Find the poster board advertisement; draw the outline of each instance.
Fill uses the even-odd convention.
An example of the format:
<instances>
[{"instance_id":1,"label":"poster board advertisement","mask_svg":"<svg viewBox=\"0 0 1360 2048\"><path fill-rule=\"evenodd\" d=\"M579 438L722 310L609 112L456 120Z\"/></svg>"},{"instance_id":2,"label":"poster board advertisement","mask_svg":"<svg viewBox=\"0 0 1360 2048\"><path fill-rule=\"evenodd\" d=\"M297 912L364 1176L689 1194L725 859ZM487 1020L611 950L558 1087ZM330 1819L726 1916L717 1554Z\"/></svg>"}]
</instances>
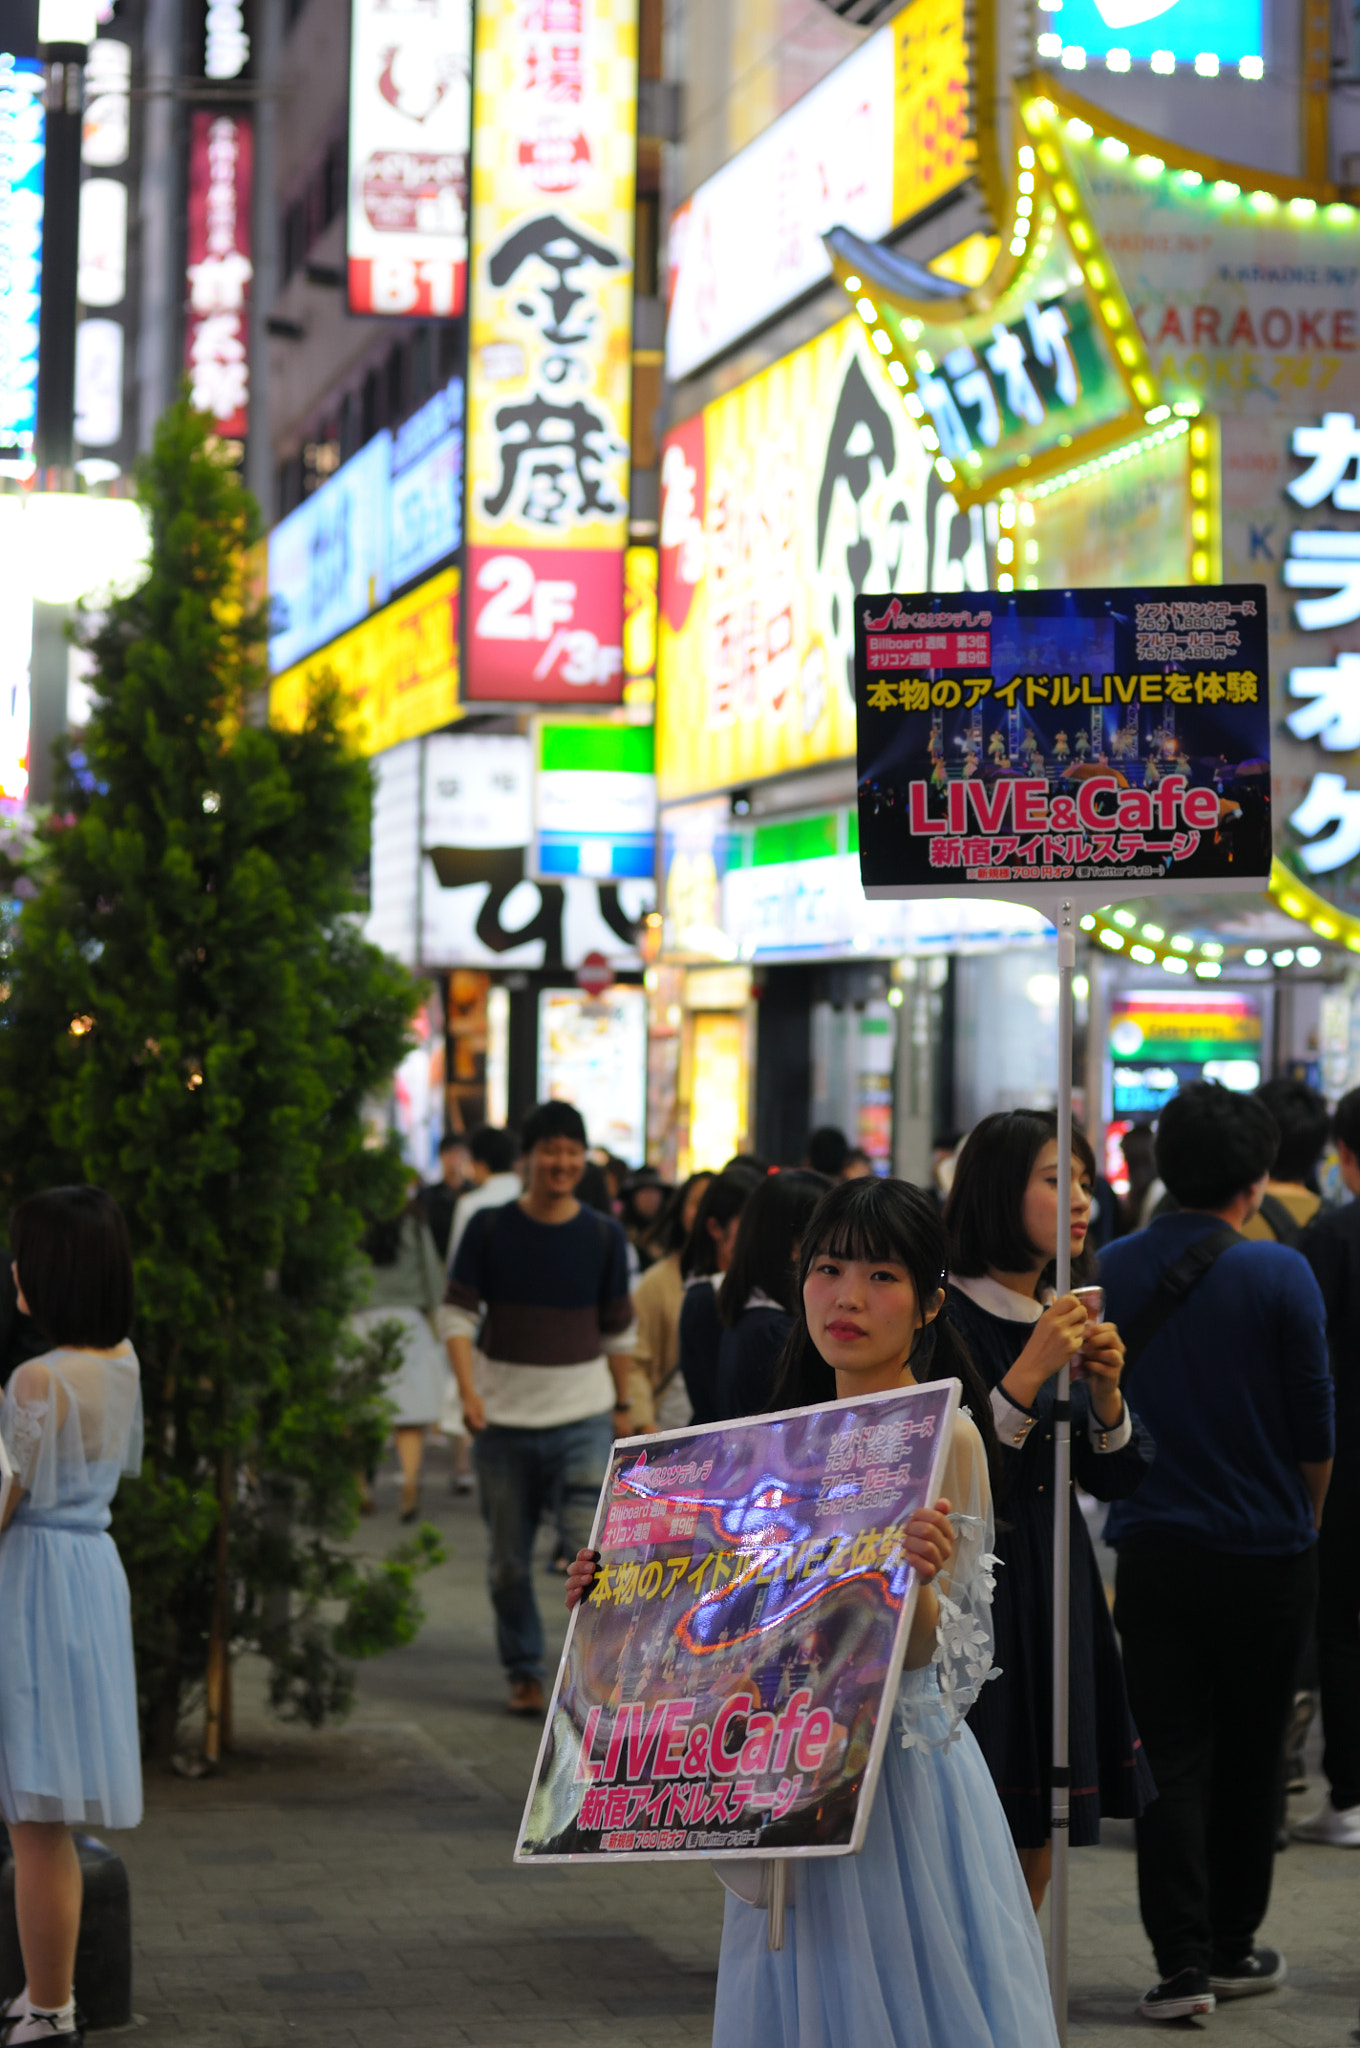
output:
<instances>
[{"instance_id":1,"label":"poster board advertisement","mask_svg":"<svg viewBox=\"0 0 1360 2048\"><path fill-rule=\"evenodd\" d=\"M647 1026L645 990L617 983L595 998L579 990L551 989L539 993L538 1099L571 1101L582 1113L592 1145L603 1147L635 1168L645 1162Z\"/></svg>"},{"instance_id":2,"label":"poster board advertisement","mask_svg":"<svg viewBox=\"0 0 1360 2048\"><path fill-rule=\"evenodd\" d=\"M1172 886L1259 891L1272 864L1267 594L1260 584L1228 585L860 597L855 605L861 872L867 897L923 895L972 883L1005 894L1062 890L1106 900Z\"/></svg>"},{"instance_id":3,"label":"poster board advertisement","mask_svg":"<svg viewBox=\"0 0 1360 2048\"><path fill-rule=\"evenodd\" d=\"M537 0L501 0L476 9L468 391L468 595L467 696L482 701L618 703L622 697L623 560L627 534L631 418L637 90L637 0L576 0L552 8Z\"/></svg>"},{"instance_id":4,"label":"poster board advertisement","mask_svg":"<svg viewBox=\"0 0 1360 2048\"><path fill-rule=\"evenodd\" d=\"M469 0L353 0L351 28L349 131L350 182L347 215L348 302L351 313L447 318L463 313L466 293L472 10Z\"/></svg>"},{"instance_id":5,"label":"poster board advertisement","mask_svg":"<svg viewBox=\"0 0 1360 2048\"><path fill-rule=\"evenodd\" d=\"M616 1443L591 1539L602 1559L590 1594L572 1617L516 1852L516 1862L854 1854L867 1826L915 1603L916 1579L902 1549L906 1520L934 1500L960 1394L952 1380L752 1420L663 1433Z\"/></svg>"}]
</instances>

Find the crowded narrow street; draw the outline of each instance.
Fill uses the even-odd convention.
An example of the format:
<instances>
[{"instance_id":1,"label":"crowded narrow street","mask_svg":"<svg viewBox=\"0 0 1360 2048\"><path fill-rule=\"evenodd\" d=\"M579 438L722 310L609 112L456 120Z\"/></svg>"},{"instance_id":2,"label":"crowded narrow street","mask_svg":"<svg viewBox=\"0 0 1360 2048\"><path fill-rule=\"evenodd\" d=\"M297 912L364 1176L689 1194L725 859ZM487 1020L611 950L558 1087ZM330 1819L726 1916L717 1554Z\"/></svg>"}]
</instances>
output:
<instances>
[{"instance_id":1,"label":"crowded narrow street","mask_svg":"<svg viewBox=\"0 0 1360 2048\"><path fill-rule=\"evenodd\" d=\"M137 1898L136 2007L147 2048L188 2040L207 2048L456 2048L682 2048L710 2037L722 1894L704 1866L516 1869L511 1861L539 1730L505 1717L482 1579L483 1534L472 1503L446 1495L446 1461L433 1456L423 1509L448 1540L451 1561L423 1583L429 1619L417 1643L363 1670L355 1716L342 1730L318 1737L270 1722L243 1669L238 1750L216 1780L149 1779L147 1822L123 1844ZM1290 1980L1278 1997L1224 2008L1203 2028L1228 2048L1336 2048L1354 2038L1360 1989L1360 1857L1296 1842L1280 1860L1267 1932L1289 1954ZM1104 1846L1075 1855L1071 2040L1088 2048L1118 2048L1144 2031L1135 2009L1149 1970L1137 1909L1130 1823L1106 1822ZM543 1604L554 1644L563 1621L545 1570ZM386 1517L397 1504L397 1474L388 1468L376 1491ZM1317 1802L1316 1753L1309 1793L1292 1804L1296 1815ZM369 1521L363 1531L376 1547L381 1525Z\"/></svg>"}]
</instances>

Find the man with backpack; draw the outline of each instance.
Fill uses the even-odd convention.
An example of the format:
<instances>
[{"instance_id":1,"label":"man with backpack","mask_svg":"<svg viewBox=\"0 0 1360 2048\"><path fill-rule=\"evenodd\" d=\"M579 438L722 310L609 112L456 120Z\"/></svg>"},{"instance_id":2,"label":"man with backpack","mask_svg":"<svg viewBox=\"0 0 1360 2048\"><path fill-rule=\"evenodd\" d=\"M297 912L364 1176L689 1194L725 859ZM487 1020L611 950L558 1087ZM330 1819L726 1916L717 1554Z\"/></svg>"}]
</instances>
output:
<instances>
[{"instance_id":1,"label":"man with backpack","mask_svg":"<svg viewBox=\"0 0 1360 2048\"><path fill-rule=\"evenodd\" d=\"M1100 1260L1108 1314L1126 1340L1125 1395L1156 1440L1157 1459L1135 1495L1112 1506L1104 1534L1118 1552L1115 1621L1122 1638L1129 1701L1160 1795L1136 1822L1140 1905L1161 1978L1139 2005L1150 2020L1174 2020L1213 2010L1215 1999L1267 1991L1284 1980L1284 1959L1255 1940L1271 1894L1281 1757L1298 1664L1317 1601L1316 1541L1333 1453L1333 1408L1322 1299L1308 1264L1293 1248L1244 1239L1241 1229L1258 1209L1278 1147L1279 1130L1264 1103L1211 1082L1184 1087L1161 1111L1156 1141L1156 1168L1180 1207L1109 1247Z\"/></svg>"},{"instance_id":2,"label":"man with backpack","mask_svg":"<svg viewBox=\"0 0 1360 2048\"><path fill-rule=\"evenodd\" d=\"M456 1250L440 1316L474 1449L481 1510L489 1533L489 1579L501 1659L510 1681L508 1712L527 1716L543 1713L543 1631L532 1582L533 1546L541 1518L550 1513L569 1557L587 1544L614 1437L629 1431L628 1376L635 1334L625 1234L614 1220L582 1206L574 1193L586 1165L586 1129L576 1108L551 1100L530 1111L520 1135L528 1182L520 1199L473 1214ZM473 1339L481 1354L474 1377Z\"/></svg>"}]
</instances>

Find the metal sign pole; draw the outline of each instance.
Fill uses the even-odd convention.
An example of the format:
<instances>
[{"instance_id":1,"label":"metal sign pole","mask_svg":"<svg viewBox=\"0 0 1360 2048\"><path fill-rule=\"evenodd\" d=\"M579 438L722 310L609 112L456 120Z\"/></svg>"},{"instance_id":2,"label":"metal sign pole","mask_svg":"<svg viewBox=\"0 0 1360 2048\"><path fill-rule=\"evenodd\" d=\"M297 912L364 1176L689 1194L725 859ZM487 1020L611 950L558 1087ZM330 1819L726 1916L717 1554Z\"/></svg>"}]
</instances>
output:
<instances>
[{"instance_id":1,"label":"metal sign pole","mask_svg":"<svg viewBox=\"0 0 1360 2048\"><path fill-rule=\"evenodd\" d=\"M1052 1731L1050 1985L1059 2043L1066 2044L1069 1935L1069 1659L1070 1601L1070 1367L1065 1365L1058 1376L1054 1421L1053 1722ZM1062 902L1057 917L1059 978L1057 1113L1058 1218L1055 1286L1061 1297L1072 1283L1070 1258L1074 976L1077 914L1071 901Z\"/></svg>"}]
</instances>

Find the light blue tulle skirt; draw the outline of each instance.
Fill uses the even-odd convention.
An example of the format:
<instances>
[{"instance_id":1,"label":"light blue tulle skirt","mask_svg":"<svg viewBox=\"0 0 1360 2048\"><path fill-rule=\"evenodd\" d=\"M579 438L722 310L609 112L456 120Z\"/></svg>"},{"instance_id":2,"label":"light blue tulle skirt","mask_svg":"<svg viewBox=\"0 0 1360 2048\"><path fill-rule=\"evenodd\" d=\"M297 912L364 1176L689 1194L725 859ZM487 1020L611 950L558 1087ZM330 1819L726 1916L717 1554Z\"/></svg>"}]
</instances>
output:
<instances>
[{"instance_id":1,"label":"light blue tulle skirt","mask_svg":"<svg viewBox=\"0 0 1360 2048\"><path fill-rule=\"evenodd\" d=\"M893 1725L864 1845L859 1855L795 1861L783 1950L768 1949L768 1912L727 1896L718 1978L713 2048L1057 2048L1042 1945L1007 1823L980 1751L967 1726L948 1748L903 1748ZM946 1729L933 1669L907 1675L899 1701L912 1726L933 1738Z\"/></svg>"},{"instance_id":2,"label":"light blue tulle skirt","mask_svg":"<svg viewBox=\"0 0 1360 2048\"><path fill-rule=\"evenodd\" d=\"M119 1828L135 1826L142 1816L142 1791L128 1582L116 1546L84 1503L66 1522L38 1517L27 1504L0 1538L0 1813L6 1821L61 1822Z\"/></svg>"}]
</instances>

